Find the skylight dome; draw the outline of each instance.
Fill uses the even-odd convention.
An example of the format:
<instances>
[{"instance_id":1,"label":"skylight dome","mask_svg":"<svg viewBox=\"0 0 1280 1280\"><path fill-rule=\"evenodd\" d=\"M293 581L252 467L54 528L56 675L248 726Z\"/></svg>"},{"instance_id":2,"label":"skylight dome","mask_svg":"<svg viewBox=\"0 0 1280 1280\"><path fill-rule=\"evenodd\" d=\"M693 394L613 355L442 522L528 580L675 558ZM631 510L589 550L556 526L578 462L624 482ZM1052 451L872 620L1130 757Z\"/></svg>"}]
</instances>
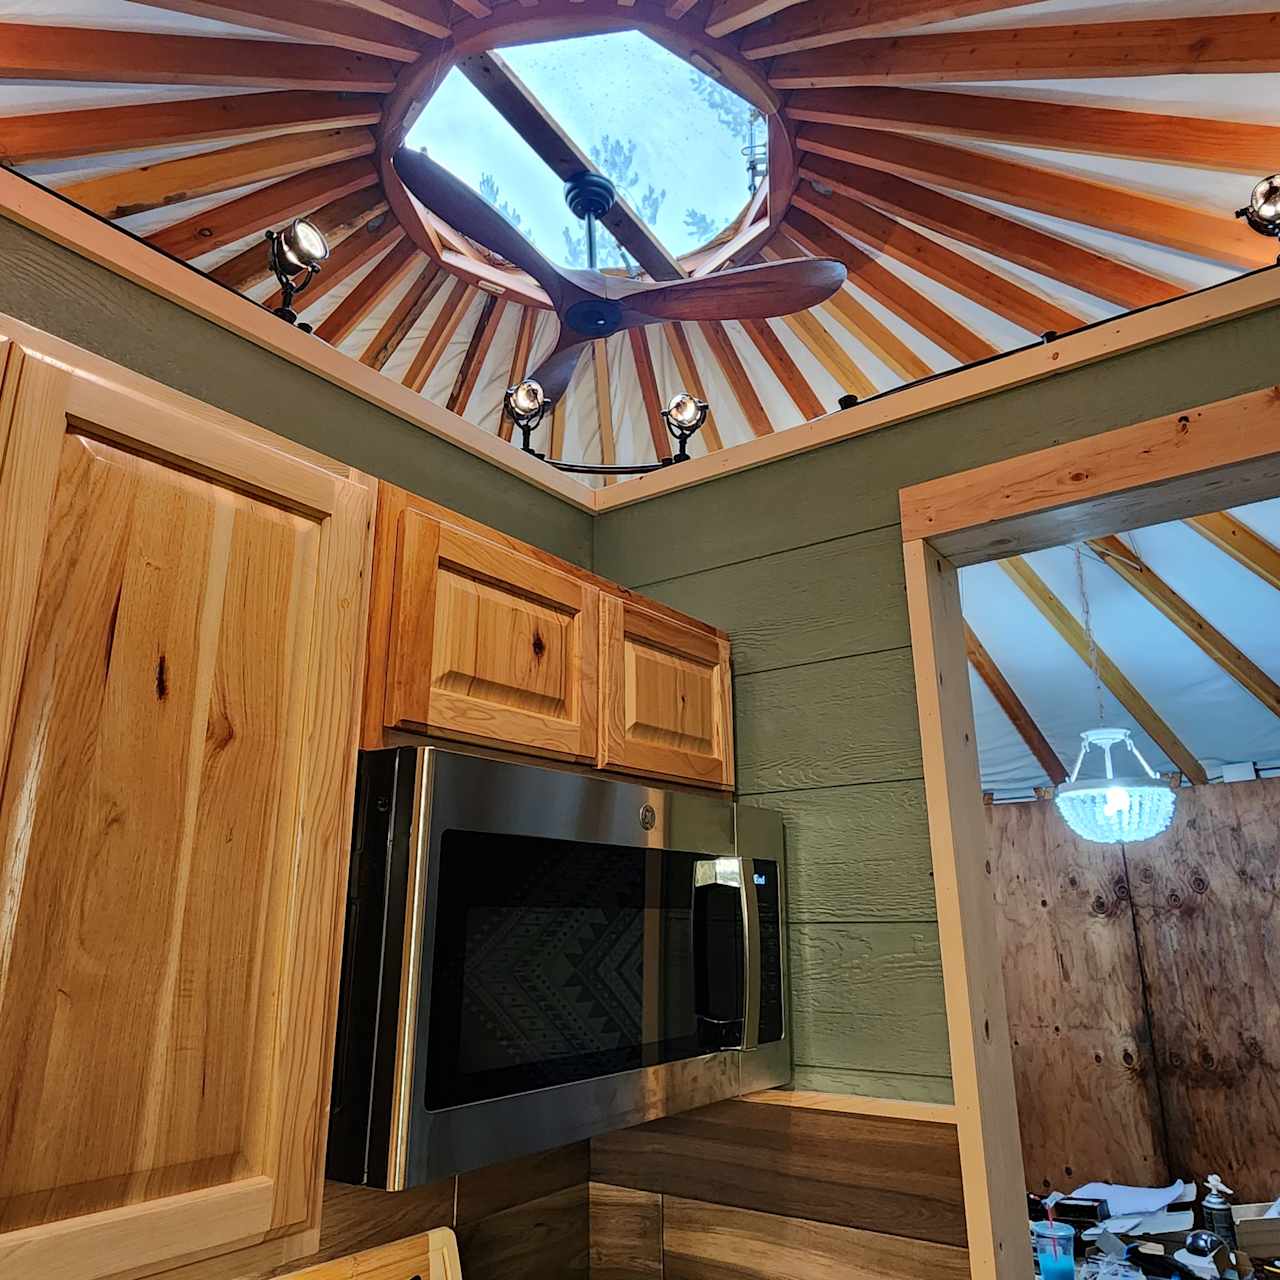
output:
<instances>
[{"instance_id":1,"label":"skylight dome","mask_svg":"<svg viewBox=\"0 0 1280 1280\"><path fill-rule=\"evenodd\" d=\"M642 33L628 31L508 47L495 52L537 100L560 131L606 175L670 255L680 257L703 247L739 220L752 195L767 176L767 125L760 113L741 97ZM585 228L565 207L562 181L459 69L452 69L406 135L408 146L422 149L492 203L551 260L569 267L586 266ZM628 255L604 231L601 244L602 268L632 268Z\"/></svg>"}]
</instances>

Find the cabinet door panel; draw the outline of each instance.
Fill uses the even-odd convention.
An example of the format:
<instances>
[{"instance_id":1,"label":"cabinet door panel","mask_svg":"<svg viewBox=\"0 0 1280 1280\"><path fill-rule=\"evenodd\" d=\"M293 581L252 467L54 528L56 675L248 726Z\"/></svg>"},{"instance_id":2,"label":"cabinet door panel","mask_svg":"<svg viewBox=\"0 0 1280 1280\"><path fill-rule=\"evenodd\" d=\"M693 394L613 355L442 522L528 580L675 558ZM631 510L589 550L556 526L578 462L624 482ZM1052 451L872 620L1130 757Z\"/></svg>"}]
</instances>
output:
<instances>
[{"instance_id":1,"label":"cabinet door panel","mask_svg":"<svg viewBox=\"0 0 1280 1280\"><path fill-rule=\"evenodd\" d=\"M40 1264L68 1277L167 1267L185 1253L307 1227L318 1199L328 1023L344 843L337 815L350 767L367 492L207 424L181 448L191 424L174 412L166 457L130 423L163 418L163 407L68 375L23 354L8 450L0 474L0 507L17 504L26 520L0 524L0 575L29 605L0 652L0 1026L0 1277ZM292 478L302 479L329 510L296 511ZM342 709L318 707L313 683L334 667L342 670L322 693ZM299 1044L287 1029L306 1020L322 1028Z\"/></svg>"},{"instance_id":2,"label":"cabinet door panel","mask_svg":"<svg viewBox=\"0 0 1280 1280\"><path fill-rule=\"evenodd\" d=\"M618 598L605 596L602 603L602 763L605 767L726 787L733 783L731 698L728 642Z\"/></svg>"},{"instance_id":3,"label":"cabinet door panel","mask_svg":"<svg viewBox=\"0 0 1280 1280\"><path fill-rule=\"evenodd\" d=\"M389 722L403 728L424 728L447 736L513 746L563 758L595 758L598 589L501 545L407 509L401 528L387 700Z\"/></svg>"}]
</instances>

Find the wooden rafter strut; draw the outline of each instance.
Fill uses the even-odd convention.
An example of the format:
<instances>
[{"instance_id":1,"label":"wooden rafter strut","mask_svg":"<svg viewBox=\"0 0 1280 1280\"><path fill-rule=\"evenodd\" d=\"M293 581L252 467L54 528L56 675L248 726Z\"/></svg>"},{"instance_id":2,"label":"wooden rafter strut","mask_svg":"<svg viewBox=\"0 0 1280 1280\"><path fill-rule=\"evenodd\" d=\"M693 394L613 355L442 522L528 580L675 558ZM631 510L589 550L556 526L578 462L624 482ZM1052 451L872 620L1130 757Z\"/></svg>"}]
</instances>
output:
<instances>
[{"instance_id":1,"label":"wooden rafter strut","mask_svg":"<svg viewBox=\"0 0 1280 1280\"><path fill-rule=\"evenodd\" d=\"M1275 589L1280 590L1280 549L1228 513L1221 512L1188 519L1187 523L1246 568L1252 571Z\"/></svg>"},{"instance_id":2,"label":"wooden rafter strut","mask_svg":"<svg viewBox=\"0 0 1280 1280\"><path fill-rule=\"evenodd\" d=\"M1212 660L1274 714L1280 716L1280 686L1147 565L1118 537L1110 536L1090 541L1089 546L1099 554L1105 563L1186 635Z\"/></svg>"},{"instance_id":3,"label":"wooden rafter strut","mask_svg":"<svg viewBox=\"0 0 1280 1280\"><path fill-rule=\"evenodd\" d=\"M599 173L598 166L576 144L502 58L493 52L464 56L458 67L563 182L585 171ZM655 279L676 280L684 278L684 272L633 208L620 195L612 211L601 220L621 246Z\"/></svg>"},{"instance_id":4,"label":"wooden rafter strut","mask_svg":"<svg viewBox=\"0 0 1280 1280\"><path fill-rule=\"evenodd\" d=\"M969 661L1051 781L1055 786L1065 783L1069 777L1067 770L1030 713L990 655L966 622L965 627L966 650Z\"/></svg>"},{"instance_id":5,"label":"wooden rafter strut","mask_svg":"<svg viewBox=\"0 0 1280 1280\"><path fill-rule=\"evenodd\" d=\"M1109 657L1094 644L1092 652L1096 657L1099 679L1146 734L1153 740L1184 775L1195 785L1208 784L1207 773L1196 757ZM1001 567L1034 606L1087 666L1091 663L1091 645L1084 628L1021 556L999 561Z\"/></svg>"}]
</instances>

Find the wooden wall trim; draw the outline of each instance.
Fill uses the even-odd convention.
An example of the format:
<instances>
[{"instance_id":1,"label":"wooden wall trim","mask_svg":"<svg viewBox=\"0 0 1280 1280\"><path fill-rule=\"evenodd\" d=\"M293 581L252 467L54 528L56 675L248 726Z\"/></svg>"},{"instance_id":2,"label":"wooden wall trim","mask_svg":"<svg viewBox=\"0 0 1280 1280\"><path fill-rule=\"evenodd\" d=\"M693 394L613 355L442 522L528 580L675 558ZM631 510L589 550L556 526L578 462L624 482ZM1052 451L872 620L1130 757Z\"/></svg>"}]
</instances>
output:
<instances>
[{"instance_id":1,"label":"wooden wall trim","mask_svg":"<svg viewBox=\"0 0 1280 1280\"><path fill-rule=\"evenodd\" d=\"M1030 383L1280 304L1280 269L1266 268L1223 284L1127 314L1047 343L1021 349L905 386L853 408L656 473L597 491L595 508L602 513L851 438Z\"/></svg>"},{"instance_id":2,"label":"wooden wall trim","mask_svg":"<svg viewBox=\"0 0 1280 1280\"><path fill-rule=\"evenodd\" d=\"M286 326L257 304L18 175L0 169L0 214L341 388L579 508L594 511L594 494L589 487L526 455L501 440L312 336Z\"/></svg>"},{"instance_id":3,"label":"wooden wall trim","mask_svg":"<svg viewBox=\"0 0 1280 1280\"><path fill-rule=\"evenodd\" d=\"M786 1090L776 1089L745 1095L740 1101L802 1109L826 1111L849 1115L908 1120L923 1123L954 1125L958 1122L955 1105L878 1098L805 1090Z\"/></svg>"},{"instance_id":4,"label":"wooden wall trim","mask_svg":"<svg viewBox=\"0 0 1280 1280\"><path fill-rule=\"evenodd\" d=\"M1121 531L1268 497L1280 489L1280 387L1269 387L1077 441L1025 454L909 487L900 492L903 541L926 540L955 564L966 564Z\"/></svg>"}]
</instances>

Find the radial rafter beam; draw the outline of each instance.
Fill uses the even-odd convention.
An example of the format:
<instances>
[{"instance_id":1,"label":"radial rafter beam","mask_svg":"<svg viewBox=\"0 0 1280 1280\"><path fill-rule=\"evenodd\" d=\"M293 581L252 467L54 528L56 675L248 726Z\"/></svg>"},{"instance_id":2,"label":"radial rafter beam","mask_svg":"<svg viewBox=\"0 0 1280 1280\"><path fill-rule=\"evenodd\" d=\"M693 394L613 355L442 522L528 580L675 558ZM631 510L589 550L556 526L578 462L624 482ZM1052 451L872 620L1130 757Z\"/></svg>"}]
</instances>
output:
<instances>
[{"instance_id":1,"label":"radial rafter beam","mask_svg":"<svg viewBox=\"0 0 1280 1280\"><path fill-rule=\"evenodd\" d=\"M323 45L328 45L402 62L416 61L420 51L406 28L383 17L327 0L132 0L150 7L187 14Z\"/></svg>"},{"instance_id":2,"label":"radial rafter beam","mask_svg":"<svg viewBox=\"0 0 1280 1280\"><path fill-rule=\"evenodd\" d=\"M1110 658L1096 644L1092 646L1084 629L1022 556L1000 561L1001 567L1037 610L1087 666L1096 657L1099 679L1147 735L1158 745L1181 772L1197 786L1208 782L1206 771L1194 755Z\"/></svg>"},{"instance_id":3,"label":"radial rafter beam","mask_svg":"<svg viewBox=\"0 0 1280 1280\"><path fill-rule=\"evenodd\" d=\"M387 210L387 203L380 187L368 186L339 197L308 213L308 217L327 240L334 243L351 235ZM259 239L209 272L211 278L233 289L247 291L271 276L268 251L263 240Z\"/></svg>"},{"instance_id":4,"label":"radial rafter beam","mask_svg":"<svg viewBox=\"0 0 1280 1280\"><path fill-rule=\"evenodd\" d=\"M207 85L387 94L394 86L398 63L332 47L261 40L221 38L20 24L0 24L0 80L57 80L96 83Z\"/></svg>"},{"instance_id":5,"label":"radial rafter beam","mask_svg":"<svg viewBox=\"0 0 1280 1280\"><path fill-rule=\"evenodd\" d=\"M451 33L448 9L443 0L341 0L347 5L391 20L437 38L447 38Z\"/></svg>"},{"instance_id":6,"label":"radial rafter beam","mask_svg":"<svg viewBox=\"0 0 1280 1280\"><path fill-rule=\"evenodd\" d=\"M806 154L801 173L826 184L839 194L867 203L890 217L905 220L1065 283L1131 310L1182 295L1184 287L1035 227L880 170L839 162L820 155Z\"/></svg>"},{"instance_id":7,"label":"radial rafter beam","mask_svg":"<svg viewBox=\"0 0 1280 1280\"><path fill-rule=\"evenodd\" d=\"M1065 783L1069 776L1067 770L1024 704L972 630L966 622L965 627L966 651L970 663L1048 777L1055 786Z\"/></svg>"},{"instance_id":8,"label":"radial rafter beam","mask_svg":"<svg viewBox=\"0 0 1280 1280\"><path fill-rule=\"evenodd\" d=\"M765 320L744 320L739 322L764 360L769 366L801 414L804 422L823 416L827 411L785 346L775 329Z\"/></svg>"},{"instance_id":9,"label":"radial rafter beam","mask_svg":"<svg viewBox=\"0 0 1280 1280\"><path fill-rule=\"evenodd\" d=\"M421 266L426 258L409 238L405 237L399 241L334 309L316 330L317 337L335 346L340 345L356 328L405 277L408 273Z\"/></svg>"},{"instance_id":10,"label":"radial rafter beam","mask_svg":"<svg viewBox=\"0 0 1280 1280\"><path fill-rule=\"evenodd\" d=\"M849 333L891 370L905 380L912 381L929 376L934 372L933 367L917 353L897 334L860 302L847 287L843 287L819 309L835 319ZM766 260L774 261L790 257L804 256L804 251L783 235L778 235L762 254Z\"/></svg>"},{"instance_id":11,"label":"radial rafter beam","mask_svg":"<svg viewBox=\"0 0 1280 1280\"><path fill-rule=\"evenodd\" d=\"M402 380L404 385L420 393L439 362L479 291L459 278L454 283L441 308L414 356Z\"/></svg>"},{"instance_id":12,"label":"radial rafter beam","mask_svg":"<svg viewBox=\"0 0 1280 1280\"><path fill-rule=\"evenodd\" d=\"M585 171L600 172L587 154L581 150L501 57L491 52L464 56L458 67L562 181ZM654 279L675 280L683 278L684 272L636 212L620 194L612 211L601 220L617 241Z\"/></svg>"},{"instance_id":13,"label":"radial rafter beam","mask_svg":"<svg viewBox=\"0 0 1280 1280\"><path fill-rule=\"evenodd\" d=\"M754 436L770 435L773 431L772 424L723 323L719 321L700 322L699 327L733 395L738 402L747 425Z\"/></svg>"},{"instance_id":14,"label":"radial rafter beam","mask_svg":"<svg viewBox=\"0 0 1280 1280\"><path fill-rule=\"evenodd\" d=\"M809 0L720 0L713 7L705 28L708 35L719 39Z\"/></svg>"},{"instance_id":15,"label":"radial rafter beam","mask_svg":"<svg viewBox=\"0 0 1280 1280\"><path fill-rule=\"evenodd\" d=\"M816 360L824 367L844 394L852 394L862 399L878 394L878 388L852 357L812 312L803 312L783 317L783 320Z\"/></svg>"},{"instance_id":16,"label":"radial rafter beam","mask_svg":"<svg viewBox=\"0 0 1280 1280\"><path fill-rule=\"evenodd\" d=\"M1280 13L1274 12L1054 26L1012 26L1007 29L937 33L855 41L778 56L770 68L770 83L781 90L868 84L896 85L1244 72L1280 71ZM755 56L768 56L757 48Z\"/></svg>"},{"instance_id":17,"label":"radial rafter beam","mask_svg":"<svg viewBox=\"0 0 1280 1280\"><path fill-rule=\"evenodd\" d=\"M602 465L609 466L616 465L616 444L608 357L607 340L597 339L592 344L592 363L601 459ZM617 476L606 475L603 479L606 487L616 482Z\"/></svg>"},{"instance_id":18,"label":"radial rafter beam","mask_svg":"<svg viewBox=\"0 0 1280 1280\"><path fill-rule=\"evenodd\" d=\"M628 329L627 334L641 391L646 421L654 446L656 458L661 461L672 458L671 441L662 417L663 404L658 387L646 330L640 326Z\"/></svg>"},{"instance_id":19,"label":"radial rafter beam","mask_svg":"<svg viewBox=\"0 0 1280 1280\"><path fill-rule=\"evenodd\" d=\"M805 186L797 192L794 205L843 233L925 275L1034 334L1071 332L1086 321L1078 314L1039 295L954 250L863 203L838 194L824 196Z\"/></svg>"},{"instance_id":20,"label":"radial rafter beam","mask_svg":"<svg viewBox=\"0 0 1280 1280\"><path fill-rule=\"evenodd\" d=\"M1190 518L1186 523L1195 530L1275 589L1280 590L1280 549L1226 511Z\"/></svg>"},{"instance_id":21,"label":"radial rafter beam","mask_svg":"<svg viewBox=\"0 0 1280 1280\"><path fill-rule=\"evenodd\" d=\"M686 328L681 323L671 323L663 327L671 351L681 378L682 388L704 402L709 401ZM723 448L714 408L708 411L708 418L699 432L699 436L708 452L716 452Z\"/></svg>"},{"instance_id":22,"label":"radial rafter beam","mask_svg":"<svg viewBox=\"0 0 1280 1280\"><path fill-rule=\"evenodd\" d=\"M250 142L77 182L59 189L60 195L106 218L113 219L177 203L370 155L376 145L369 129L363 127L318 133L302 133Z\"/></svg>"},{"instance_id":23,"label":"radial rafter beam","mask_svg":"<svg viewBox=\"0 0 1280 1280\"><path fill-rule=\"evenodd\" d=\"M1266 172L1273 168L1280 153L1280 126L1158 114L1027 99L885 87L860 87L795 91L788 99L787 114L796 121L913 134L920 133L1146 161L1172 163L1232 172Z\"/></svg>"},{"instance_id":24,"label":"radial rafter beam","mask_svg":"<svg viewBox=\"0 0 1280 1280\"><path fill-rule=\"evenodd\" d=\"M335 201L375 186L379 181L377 171L369 159L355 159L303 173L186 218L150 235L148 239L154 247L187 261L233 244L246 236L306 214ZM373 203L381 202L380 192L372 196Z\"/></svg>"},{"instance_id":25,"label":"radial rafter beam","mask_svg":"<svg viewBox=\"0 0 1280 1280\"><path fill-rule=\"evenodd\" d=\"M107 154L170 144L186 145L274 132L291 133L373 125L381 119L381 99L374 96L300 91L273 92L21 115L0 118L0 155L7 164Z\"/></svg>"},{"instance_id":26,"label":"radial rafter beam","mask_svg":"<svg viewBox=\"0 0 1280 1280\"><path fill-rule=\"evenodd\" d=\"M490 295L485 302L447 403L447 408L461 416L465 416L468 405L477 385L480 373L493 345L498 328L508 305L506 300Z\"/></svg>"},{"instance_id":27,"label":"radial rafter beam","mask_svg":"<svg viewBox=\"0 0 1280 1280\"><path fill-rule=\"evenodd\" d=\"M514 386L524 379L530 371L530 355L538 312L530 307L525 307L521 313L516 332L508 378L508 387ZM505 404L500 406L497 433L501 439L511 441L515 424L506 412Z\"/></svg>"},{"instance_id":28,"label":"radial rafter beam","mask_svg":"<svg viewBox=\"0 0 1280 1280\"><path fill-rule=\"evenodd\" d=\"M1280 717L1280 684L1273 680L1198 611L1147 565L1118 537L1110 536L1089 541L1089 545L1118 575L1190 639L1227 674L1235 680L1274 714Z\"/></svg>"},{"instance_id":29,"label":"radial rafter beam","mask_svg":"<svg viewBox=\"0 0 1280 1280\"><path fill-rule=\"evenodd\" d=\"M893 312L936 345L965 364L999 354L996 347L922 294L870 255L803 210L794 209L784 223L788 234L806 250L818 256L834 256L848 267L852 283Z\"/></svg>"},{"instance_id":30,"label":"radial rafter beam","mask_svg":"<svg viewBox=\"0 0 1280 1280\"><path fill-rule=\"evenodd\" d=\"M432 262L425 268L390 314L360 357L361 363L380 371L398 349L449 277Z\"/></svg>"},{"instance_id":31,"label":"radial rafter beam","mask_svg":"<svg viewBox=\"0 0 1280 1280\"><path fill-rule=\"evenodd\" d=\"M877 131L812 124L801 131L798 144L805 152L888 172L904 178L994 200L1249 269L1274 262L1274 249L1229 212L1219 213L1109 183L943 143Z\"/></svg>"},{"instance_id":32,"label":"radial rafter beam","mask_svg":"<svg viewBox=\"0 0 1280 1280\"><path fill-rule=\"evenodd\" d=\"M759 59L871 37L880 37L947 20L1022 7L1037 0L810 0L806 4L790 9L773 20L768 26L749 33L742 43L742 51L748 58Z\"/></svg>"}]
</instances>

